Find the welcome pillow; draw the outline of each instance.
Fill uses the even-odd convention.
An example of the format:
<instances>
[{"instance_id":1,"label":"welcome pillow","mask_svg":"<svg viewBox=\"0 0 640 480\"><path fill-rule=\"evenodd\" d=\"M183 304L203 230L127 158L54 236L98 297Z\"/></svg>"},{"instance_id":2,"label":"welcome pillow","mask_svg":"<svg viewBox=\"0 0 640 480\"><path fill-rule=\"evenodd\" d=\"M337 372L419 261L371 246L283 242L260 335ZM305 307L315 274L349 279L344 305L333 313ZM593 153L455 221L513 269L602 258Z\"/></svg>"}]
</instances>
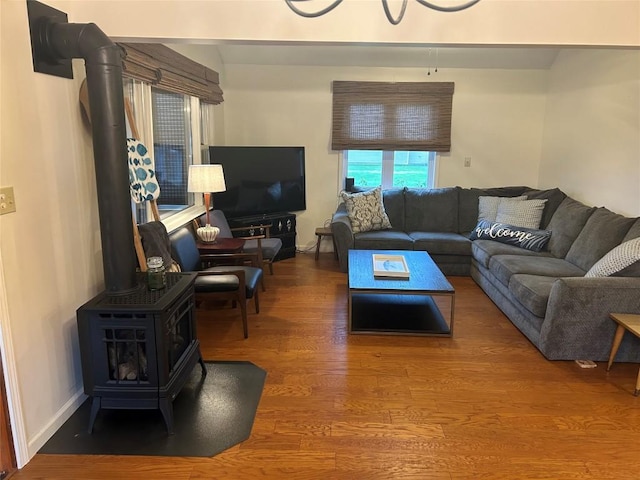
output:
<instances>
[{"instance_id":1,"label":"welcome pillow","mask_svg":"<svg viewBox=\"0 0 640 480\"><path fill-rule=\"evenodd\" d=\"M353 232L356 233L375 230L390 229L392 226L386 213L382 199L382 190L380 186L376 188L365 192L355 193L342 192L341 196L345 204L347 214L351 222Z\"/></svg>"},{"instance_id":2,"label":"welcome pillow","mask_svg":"<svg viewBox=\"0 0 640 480\"><path fill-rule=\"evenodd\" d=\"M490 222L482 219L471 233L470 240L483 239L492 240L537 252L542 251L548 242L551 236L551 231L530 229L496 222Z\"/></svg>"}]
</instances>

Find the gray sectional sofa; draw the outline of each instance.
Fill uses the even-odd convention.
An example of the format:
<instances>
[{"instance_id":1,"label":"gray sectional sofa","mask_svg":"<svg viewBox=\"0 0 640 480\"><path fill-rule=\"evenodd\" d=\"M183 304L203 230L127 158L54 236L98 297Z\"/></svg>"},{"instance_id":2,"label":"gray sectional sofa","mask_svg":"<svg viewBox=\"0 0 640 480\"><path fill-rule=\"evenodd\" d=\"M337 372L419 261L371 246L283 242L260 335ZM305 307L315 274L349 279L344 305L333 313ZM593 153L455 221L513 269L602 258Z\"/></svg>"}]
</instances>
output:
<instances>
[{"instance_id":1,"label":"gray sectional sofa","mask_svg":"<svg viewBox=\"0 0 640 480\"><path fill-rule=\"evenodd\" d=\"M622 243L640 236L640 219L625 217L605 209L587 206L567 196L560 189L538 190L520 186L484 189L455 187L436 189L393 189L383 191L383 203L391 224L391 229L354 233L344 203L334 212L331 225L341 270L347 272L348 249L391 250L426 250L446 275L470 275L484 291L526 337L550 360L607 360L616 326L608 313L640 313L640 269L637 263L612 276L600 277L584 277L591 267L610 251ZM479 196L517 197L525 195L528 199L546 199L539 228L552 232L545 249L538 252L486 239L470 240L470 233L478 223ZM640 362L640 340L627 333L618 351L615 361Z\"/></svg>"}]
</instances>

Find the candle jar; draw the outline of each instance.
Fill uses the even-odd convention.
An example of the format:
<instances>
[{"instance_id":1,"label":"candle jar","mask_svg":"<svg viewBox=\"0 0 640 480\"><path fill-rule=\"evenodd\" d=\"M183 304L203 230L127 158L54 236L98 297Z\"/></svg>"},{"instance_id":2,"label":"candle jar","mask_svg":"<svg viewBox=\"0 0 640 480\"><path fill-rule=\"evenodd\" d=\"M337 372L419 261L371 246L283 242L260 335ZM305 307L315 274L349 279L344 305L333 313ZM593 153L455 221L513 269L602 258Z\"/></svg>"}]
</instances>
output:
<instances>
[{"instance_id":1,"label":"candle jar","mask_svg":"<svg viewBox=\"0 0 640 480\"><path fill-rule=\"evenodd\" d=\"M151 257L147 259L147 276L148 286L150 290L158 290L163 289L166 285L165 269L162 257Z\"/></svg>"}]
</instances>

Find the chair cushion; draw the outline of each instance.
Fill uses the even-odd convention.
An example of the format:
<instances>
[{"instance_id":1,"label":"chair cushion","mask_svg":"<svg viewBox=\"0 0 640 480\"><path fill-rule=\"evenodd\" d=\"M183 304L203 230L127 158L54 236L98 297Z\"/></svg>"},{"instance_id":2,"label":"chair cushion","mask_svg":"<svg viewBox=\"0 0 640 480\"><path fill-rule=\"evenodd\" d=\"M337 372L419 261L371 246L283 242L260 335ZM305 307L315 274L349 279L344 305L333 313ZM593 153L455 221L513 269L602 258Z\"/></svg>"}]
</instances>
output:
<instances>
[{"instance_id":1,"label":"chair cushion","mask_svg":"<svg viewBox=\"0 0 640 480\"><path fill-rule=\"evenodd\" d=\"M261 268L242 266L231 266L218 266L209 268L203 271L206 272L230 272L239 270L243 270L245 272L246 294L246 298L252 298L255 290L263 275ZM236 289L237 287L237 277L233 276L236 280ZM216 277L214 274L209 277ZM228 275L223 275L221 276L225 277ZM197 277L201 279L201 276Z\"/></svg>"},{"instance_id":2,"label":"chair cushion","mask_svg":"<svg viewBox=\"0 0 640 480\"><path fill-rule=\"evenodd\" d=\"M238 289L239 281L238 277L234 275L199 275L196 279L194 284L196 293L207 293L224 292L235 291Z\"/></svg>"},{"instance_id":3,"label":"chair cushion","mask_svg":"<svg viewBox=\"0 0 640 480\"><path fill-rule=\"evenodd\" d=\"M262 255L264 259L272 260L278 253L282 247L282 240L279 238L265 238L261 239L262 251ZM258 239L251 239L246 241L242 251L248 253L253 253L257 252L258 248Z\"/></svg>"},{"instance_id":4,"label":"chair cushion","mask_svg":"<svg viewBox=\"0 0 640 480\"><path fill-rule=\"evenodd\" d=\"M171 243L171 249L172 257L177 261L180 266L182 271L199 271L201 268L201 263L200 256L194 236L186 227L182 227L169 235Z\"/></svg>"},{"instance_id":5,"label":"chair cushion","mask_svg":"<svg viewBox=\"0 0 640 480\"><path fill-rule=\"evenodd\" d=\"M224 214L221 210L214 210L210 212L210 219L211 225L218 227L220 229L219 236L222 238L229 238L233 237L230 227L226 218ZM202 223L204 223L206 216L202 217Z\"/></svg>"}]
</instances>

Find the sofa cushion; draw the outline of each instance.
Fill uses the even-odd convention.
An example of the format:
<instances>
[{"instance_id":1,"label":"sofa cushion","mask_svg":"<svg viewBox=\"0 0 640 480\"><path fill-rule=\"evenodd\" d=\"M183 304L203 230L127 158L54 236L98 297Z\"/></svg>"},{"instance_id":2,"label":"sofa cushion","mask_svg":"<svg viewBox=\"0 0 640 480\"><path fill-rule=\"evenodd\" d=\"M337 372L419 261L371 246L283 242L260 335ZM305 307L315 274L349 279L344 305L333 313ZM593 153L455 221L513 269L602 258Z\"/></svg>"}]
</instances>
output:
<instances>
[{"instance_id":1,"label":"sofa cushion","mask_svg":"<svg viewBox=\"0 0 640 480\"><path fill-rule=\"evenodd\" d=\"M496 222L489 222L482 219L471 233L469 238L473 241L479 239L493 240L498 242L516 246L524 249L538 252L543 250L547 243L551 235L551 231L524 228Z\"/></svg>"},{"instance_id":2,"label":"sofa cushion","mask_svg":"<svg viewBox=\"0 0 640 480\"><path fill-rule=\"evenodd\" d=\"M406 188L393 188L393 189L382 190L384 208L391 224L392 229L405 231L405 192Z\"/></svg>"},{"instance_id":3,"label":"sofa cushion","mask_svg":"<svg viewBox=\"0 0 640 480\"><path fill-rule=\"evenodd\" d=\"M557 188L553 189L541 190L527 190L523 193L529 200L534 199L547 199L544 209L540 224L540 228L546 229L553 215L559 206L566 197L566 194Z\"/></svg>"},{"instance_id":4,"label":"sofa cushion","mask_svg":"<svg viewBox=\"0 0 640 480\"><path fill-rule=\"evenodd\" d=\"M632 225L631 227L621 242L625 242L632 239L640 237L640 218L638 218Z\"/></svg>"},{"instance_id":5,"label":"sofa cushion","mask_svg":"<svg viewBox=\"0 0 640 480\"><path fill-rule=\"evenodd\" d=\"M604 277L613 275L628 276L639 276L632 273L638 273L640 261L640 237L625 242L614 248L592 266L585 275L587 277Z\"/></svg>"},{"instance_id":6,"label":"sofa cushion","mask_svg":"<svg viewBox=\"0 0 640 480\"><path fill-rule=\"evenodd\" d=\"M384 208L382 197L381 188L378 187L368 191L354 194L343 192L341 193L352 227L354 233L385 229L391 228L391 224Z\"/></svg>"},{"instance_id":7,"label":"sofa cushion","mask_svg":"<svg viewBox=\"0 0 640 480\"><path fill-rule=\"evenodd\" d=\"M490 260L489 265L489 269L500 282L508 287L511 276L515 274L525 274L555 277L584 277L585 271L565 260L553 257L535 256L507 255L495 255Z\"/></svg>"},{"instance_id":8,"label":"sofa cushion","mask_svg":"<svg viewBox=\"0 0 640 480\"><path fill-rule=\"evenodd\" d=\"M437 232L456 232L458 223L458 190L454 187L446 187L448 188L428 189L407 189L405 196L405 231L410 232L414 231Z\"/></svg>"},{"instance_id":9,"label":"sofa cushion","mask_svg":"<svg viewBox=\"0 0 640 480\"><path fill-rule=\"evenodd\" d=\"M590 217L582 230L572 245L565 259L586 271L590 269L598 260L620 243L636 219L627 217L614 213L603 207L597 209Z\"/></svg>"},{"instance_id":10,"label":"sofa cushion","mask_svg":"<svg viewBox=\"0 0 640 480\"><path fill-rule=\"evenodd\" d=\"M547 252L536 252L522 249L522 248L510 245L499 243L492 240L474 240L472 243L472 255L475 260L485 268L489 268L489 262L492 256L497 255L547 256L551 256L551 254Z\"/></svg>"},{"instance_id":11,"label":"sofa cushion","mask_svg":"<svg viewBox=\"0 0 640 480\"><path fill-rule=\"evenodd\" d=\"M471 242L468 238L456 233L444 232L409 232L409 236L414 240L414 250L424 250L431 254L464 255L471 256Z\"/></svg>"},{"instance_id":12,"label":"sofa cushion","mask_svg":"<svg viewBox=\"0 0 640 480\"><path fill-rule=\"evenodd\" d=\"M413 250L413 239L409 235L404 232L393 230L382 230L378 231L363 232L354 235L354 248L358 249L377 250Z\"/></svg>"},{"instance_id":13,"label":"sofa cushion","mask_svg":"<svg viewBox=\"0 0 640 480\"><path fill-rule=\"evenodd\" d=\"M498 211L502 204L524 201L526 200L526 196L510 197L484 196L479 196L478 215L478 221L487 220L485 221L495 222L497 217Z\"/></svg>"},{"instance_id":14,"label":"sofa cushion","mask_svg":"<svg viewBox=\"0 0 640 480\"><path fill-rule=\"evenodd\" d=\"M522 196L524 191L532 189L530 187L524 186L507 186L503 187L498 187L484 188L485 195L491 196L508 197L513 197Z\"/></svg>"},{"instance_id":15,"label":"sofa cushion","mask_svg":"<svg viewBox=\"0 0 640 480\"><path fill-rule=\"evenodd\" d=\"M589 207L567 196L561 203L555 212L546 228L552 232L547 248L552 255L559 258L565 258L570 248L589 218L596 209L593 207Z\"/></svg>"},{"instance_id":16,"label":"sofa cushion","mask_svg":"<svg viewBox=\"0 0 640 480\"><path fill-rule=\"evenodd\" d=\"M459 207L458 216L458 232L463 234L472 230L476 226L478 219L479 197L486 194L484 190L476 188L459 188L458 192L459 196L458 203Z\"/></svg>"},{"instance_id":17,"label":"sofa cushion","mask_svg":"<svg viewBox=\"0 0 640 480\"><path fill-rule=\"evenodd\" d=\"M558 279L554 277L524 274L515 274L511 276L509 283L509 290L515 299L530 312L534 315L541 318L545 317L548 301L553 283Z\"/></svg>"},{"instance_id":18,"label":"sofa cushion","mask_svg":"<svg viewBox=\"0 0 640 480\"><path fill-rule=\"evenodd\" d=\"M500 202L495 221L501 223L531 229L537 229L539 228L545 204L548 199L537 199L512 202Z\"/></svg>"}]
</instances>

